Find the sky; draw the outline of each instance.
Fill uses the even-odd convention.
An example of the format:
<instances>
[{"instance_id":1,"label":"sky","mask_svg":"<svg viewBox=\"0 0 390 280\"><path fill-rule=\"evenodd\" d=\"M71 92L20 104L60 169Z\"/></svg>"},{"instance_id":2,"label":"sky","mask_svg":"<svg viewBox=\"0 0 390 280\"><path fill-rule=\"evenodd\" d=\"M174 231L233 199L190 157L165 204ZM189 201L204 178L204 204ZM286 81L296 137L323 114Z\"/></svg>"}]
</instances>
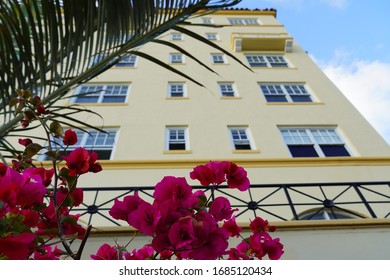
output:
<instances>
[{"instance_id":1,"label":"sky","mask_svg":"<svg viewBox=\"0 0 390 280\"><path fill-rule=\"evenodd\" d=\"M243 0L235 7L255 9L275 8L277 12L277 19L312 58L325 73L390 145L390 17L387 13L390 9L390 1L384 0L253 0Z\"/></svg>"}]
</instances>

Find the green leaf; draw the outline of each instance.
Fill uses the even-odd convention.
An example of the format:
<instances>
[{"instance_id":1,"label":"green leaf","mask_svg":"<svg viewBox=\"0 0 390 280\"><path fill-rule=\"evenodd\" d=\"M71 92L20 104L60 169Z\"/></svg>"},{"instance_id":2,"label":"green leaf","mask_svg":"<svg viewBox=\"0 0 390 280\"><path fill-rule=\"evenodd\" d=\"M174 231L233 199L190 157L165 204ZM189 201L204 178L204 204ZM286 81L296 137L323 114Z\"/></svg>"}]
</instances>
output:
<instances>
[{"instance_id":1,"label":"green leaf","mask_svg":"<svg viewBox=\"0 0 390 280\"><path fill-rule=\"evenodd\" d=\"M51 133L52 133L56 136L61 136L62 138L63 133L63 129L61 125L58 121L53 121L50 125L49 129Z\"/></svg>"},{"instance_id":2,"label":"green leaf","mask_svg":"<svg viewBox=\"0 0 390 280\"><path fill-rule=\"evenodd\" d=\"M30 158L31 157L32 157L39 153L39 152L43 147L40 145L36 143L31 143L25 148L24 155Z\"/></svg>"},{"instance_id":3,"label":"green leaf","mask_svg":"<svg viewBox=\"0 0 390 280\"><path fill-rule=\"evenodd\" d=\"M66 168L62 168L59 173L59 176L63 178L66 182L69 190L69 192L71 192L75 189L77 185L77 181L78 181L76 176L69 176L69 170Z\"/></svg>"}]
</instances>

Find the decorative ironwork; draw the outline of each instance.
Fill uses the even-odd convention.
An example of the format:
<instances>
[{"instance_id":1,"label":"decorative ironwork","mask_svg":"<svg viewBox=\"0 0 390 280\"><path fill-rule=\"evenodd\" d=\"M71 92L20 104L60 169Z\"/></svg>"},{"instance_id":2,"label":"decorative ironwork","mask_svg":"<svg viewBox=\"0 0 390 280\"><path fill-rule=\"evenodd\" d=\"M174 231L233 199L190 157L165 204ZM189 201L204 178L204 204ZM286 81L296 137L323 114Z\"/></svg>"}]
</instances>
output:
<instances>
[{"instance_id":1,"label":"decorative ironwork","mask_svg":"<svg viewBox=\"0 0 390 280\"><path fill-rule=\"evenodd\" d=\"M273 221L285 221L292 220L356 218L390 218L390 182L358 182L353 183L288 184L253 184L248 191L243 192L223 186L215 188L197 186L192 189L203 190L207 196L211 195L212 199L218 196L225 196L231 201L232 207L239 209L235 214L239 220L247 221L257 216ZM84 221L95 226L108 225L127 225L119 221L112 219L108 212L116 199L122 200L125 196L137 193L143 199L149 202L153 200L154 187L106 187L84 188L84 204L71 210L81 215Z\"/></svg>"}]
</instances>

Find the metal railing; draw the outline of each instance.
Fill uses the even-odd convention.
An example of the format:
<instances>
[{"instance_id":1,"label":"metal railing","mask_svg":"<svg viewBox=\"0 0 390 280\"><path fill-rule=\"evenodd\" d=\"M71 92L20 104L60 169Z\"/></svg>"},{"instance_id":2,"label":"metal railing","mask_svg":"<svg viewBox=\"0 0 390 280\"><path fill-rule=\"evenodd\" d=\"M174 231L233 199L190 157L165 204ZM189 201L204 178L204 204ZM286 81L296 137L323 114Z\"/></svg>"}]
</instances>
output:
<instances>
[{"instance_id":1,"label":"metal railing","mask_svg":"<svg viewBox=\"0 0 390 280\"><path fill-rule=\"evenodd\" d=\"M235 213L237 219L244 218L252 219L258 215L271 221L305 220L320 219L370 218L390 218L390 182L342 182L344 183L290 184L252 184L247 192L241 192L235 189L230 189L226 186L221 186L215 189L199 186L193 187L194 190L201 190L212 199L218 196L225 196L230 200L232 207L238 209ZM142 198L147 201L153 201L154 187L98 187L94 188L84 188L84 200L83 204L71 210L75 213L80 214L84 221L94 225L94 220L99 220L98 224L111 225L126 225L110 217L108 212L116 199L122 200L125 196L137 193Z\"/></svg>"}]
</instances>

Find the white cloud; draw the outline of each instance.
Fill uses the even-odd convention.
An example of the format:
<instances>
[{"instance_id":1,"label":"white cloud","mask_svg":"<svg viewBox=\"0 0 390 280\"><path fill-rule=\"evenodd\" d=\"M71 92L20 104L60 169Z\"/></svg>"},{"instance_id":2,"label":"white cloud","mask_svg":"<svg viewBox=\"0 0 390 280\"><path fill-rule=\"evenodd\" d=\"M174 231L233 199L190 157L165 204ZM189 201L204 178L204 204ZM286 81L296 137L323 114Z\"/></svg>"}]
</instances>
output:
<instances>
[{"instance_id":1,"label":"white cloud","mask_svg":"<svg viewBox=\"0 0 390 280\"><path fill-rule=\"evenodd\" d=\"M337 53L332 61L326 64L319 62L320 66L326 74L344 94L351 102L355 106L386 140L390 145L390 64L377 61L348 60L348 55Z\"/></svg>"}]
</instances>

